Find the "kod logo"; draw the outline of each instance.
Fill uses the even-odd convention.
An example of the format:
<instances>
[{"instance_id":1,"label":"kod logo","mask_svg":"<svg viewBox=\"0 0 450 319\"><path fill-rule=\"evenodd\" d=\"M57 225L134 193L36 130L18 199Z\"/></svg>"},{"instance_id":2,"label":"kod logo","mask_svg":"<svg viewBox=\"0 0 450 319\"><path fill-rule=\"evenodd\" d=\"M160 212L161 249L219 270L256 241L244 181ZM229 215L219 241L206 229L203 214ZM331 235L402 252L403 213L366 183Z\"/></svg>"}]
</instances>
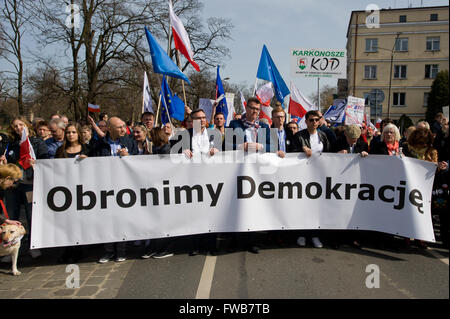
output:
<instances>
[{"instance_id":1,"label":"kod logo","mask_svg":"<svg viewBox=\"0 0 450 319\"><path fill-rule=\"evenodd\" d=\"M300 58L298 59L298 63L297 63L299 68L302 70L304 70L306 68L307 64L307 59L305 58Z\"/></svg>"}]
</instances>

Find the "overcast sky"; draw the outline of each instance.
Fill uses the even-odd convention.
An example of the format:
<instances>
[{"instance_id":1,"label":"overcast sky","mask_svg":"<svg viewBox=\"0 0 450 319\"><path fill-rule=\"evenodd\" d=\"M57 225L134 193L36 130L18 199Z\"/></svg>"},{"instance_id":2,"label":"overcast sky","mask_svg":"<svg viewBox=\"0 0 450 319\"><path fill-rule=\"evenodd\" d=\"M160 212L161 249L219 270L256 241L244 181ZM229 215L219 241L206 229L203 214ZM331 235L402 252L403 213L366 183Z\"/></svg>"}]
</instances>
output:
<instances>
[{"instance_id":1,"label":"overcast sky","mask_svg":"<svg viewBox=\"0 0 450 319\"><path fill-rule=\"evenodd\" d=\"M204 0L204 17L222 17L231 19L235 27L232 33L233 41L228 42L232 57L221 70L221 78L230 77L231 81L235 83L245 82L250 86L254 86L256 74L263 45L266 44L270 54L288 87L291 79L299 89L306 97L317 91L317 79L291 78L290 73L290 49L295 48L346 48L346 35L351 12L355 10L364 10L368 4L376 4L381 8L405 8L411 3L413 7L426 6L448 5L449 1L435 0L372 0L368 1L348 0L342 1L328 0ZM320 86L327 84L336 86L338 80L328 79L320 79Z\"/></svg>"}]
</instances>

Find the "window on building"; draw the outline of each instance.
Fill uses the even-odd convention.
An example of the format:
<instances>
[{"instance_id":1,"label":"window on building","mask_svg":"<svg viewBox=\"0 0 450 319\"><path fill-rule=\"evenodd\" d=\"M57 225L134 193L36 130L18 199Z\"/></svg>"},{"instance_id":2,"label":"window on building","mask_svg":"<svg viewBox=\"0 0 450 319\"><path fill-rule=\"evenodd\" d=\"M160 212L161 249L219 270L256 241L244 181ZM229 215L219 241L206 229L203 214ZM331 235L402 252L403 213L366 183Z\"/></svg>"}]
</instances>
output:
<instances>
[{"instance_id":1,"label":"window on building","mask_svg":"<svg viewBox=\"0 0 450 319\"><path fill-rule=\"evenodd\" d=\"M427 37L426 42L426 50L429 51L435 51L440 50L440 38L438 37Z\"/></svg>"},{"instance_id":2,"label":"window on building","mask_svg":"<svg viewBox=\"0 0 450 319\"><path fill-rule=\"evenodd\" d=\"M376 79L376 69L377 69L376 65L366 65L364 68L364 79Z\"/></svg>"},{"instance_id":3,"label":"window on building","mask_svg":"<svg viewBox=\"0 0 450 319\"><path fill-rule=\"evenodd\" d=\"M408 38L398 38L395 44L395 51L408 51Z\"/></svg>"},{"instance_id":4,"label":"window on building","mask_svg":"<svg viewBox=\"0 0 450 319\"><path fill-rule=\"evenodd\" d=\"M434 65L425 65L425 78L429 79L433 79L436 78L437 74L439 70L439 66L436 64L432 64Z\"/></svg>"},{"instance_id":5,"label":"window on building","mask_svg":"<svg viewBox=\"0 0 450 319\"><path fill-rule=\"evenodd\" d=\"M436 14L431 14L430 17L430 21L438 21L438 14L434 13Z\"/></svg>"},{"instance_id":6,"label":"window on building","mask_svg":"<svg viewBox=\"0 0 450 319\"><path fill-rule=\"evenodd\" d=\"M429 106L428 105L429 92L425 92L424 94L424 98L423 105L425 107Z\"/></svg>"},{"instance_id":7,"label":"window on building","mask_svg":"<svg viewBox=\"0 0 450 319\"><path fill-rule=\"evenodd\" d=\"M399 22L402 22L400 23L405 22L407 21L407 16L405 15L400 15L399 18Z\"/></svg>"},{"instance_id":8,"label":"window on building","mask_svg":"<svg viewBox=\"0 0 450 319\"><path fill-rule=\"evenodd\" d=\"M405 65L394 65L394 78L397 79L404 79L406 78L407 70L407 66Z\"/></svg>"},{"instance_id":9,"label":"window on building","mask_svg":"<svg viewBox=\"0 0 450 319\"><path fill-rule=\"evenodd\" d=\"M405 106L406 93L400 93L394 92L393 95L393 106Z\"/></svg>"},{"instance_id":10,"label":"window on building","mask_svg":"<svg viewBox=\"0 0 450 319\"><path fill-rule=\"evenodd\" d=\"M378 39L374 38L376 39L366 39L366 47L365 51L368 52L377 52L378 50Z\"/></svg>"}]
</instances>

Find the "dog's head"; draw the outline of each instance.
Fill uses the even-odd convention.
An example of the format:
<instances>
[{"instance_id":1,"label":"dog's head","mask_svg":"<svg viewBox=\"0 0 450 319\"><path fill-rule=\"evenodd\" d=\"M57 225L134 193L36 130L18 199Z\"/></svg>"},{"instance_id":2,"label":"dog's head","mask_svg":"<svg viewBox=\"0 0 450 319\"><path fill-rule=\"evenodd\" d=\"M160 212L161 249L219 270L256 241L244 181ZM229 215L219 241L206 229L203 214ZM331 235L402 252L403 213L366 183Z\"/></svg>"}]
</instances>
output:
<instances>
[{"instance_id":1,"label":"dog's head","mask_svg":"<svg viewBox=\"0 0 450 319\"><path fill-rule=\"evenodd\" d=\"M21 224L21 226L6 224L4 224L0 226L2 244L4 247L8 247L17 243L26 233L25 229Z\"/></svg>"}]
</instances>

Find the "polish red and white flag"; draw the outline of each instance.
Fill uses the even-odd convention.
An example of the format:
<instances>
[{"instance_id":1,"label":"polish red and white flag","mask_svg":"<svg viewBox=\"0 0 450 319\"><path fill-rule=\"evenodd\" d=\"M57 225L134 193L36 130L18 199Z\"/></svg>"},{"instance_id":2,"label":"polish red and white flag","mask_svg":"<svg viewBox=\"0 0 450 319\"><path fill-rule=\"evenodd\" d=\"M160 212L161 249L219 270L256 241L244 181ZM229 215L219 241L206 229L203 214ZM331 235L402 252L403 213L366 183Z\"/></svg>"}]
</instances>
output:
<instances>
[{"instance_id":1,"label":"polish red and white flag","mask_svg":"<svg viewBox=\"0 0 450 319\"><path fill-rule=\"evenodd\" d=\"M188 34L185 29L179 17L175 15L171 1L169 0L169 13L170 21L176 49L181 52L192 65L196 71L200 71L200 69L196 62L193 59L193 53L190 42Z\"/></svg>"},{"instance_id":2,"label":"polish red and white flag","mask_svg":"<svg viewBox=\"0 0 450 319\"><path fill-rule=\"evenodd\" d=\"M315 110L317 109L314 104L313 104L301 94L301 93L296 87L292 81L291 80L290 87L291 95L289 104L288 113L295 116L302 118L303 118L306 113L311 110Z\"/></svg>"},{"instance_id":3,"label":"polish red and white flag","mask_svg":"<svg viewBox=\"0 0 450 319\"><path fill-rule=\"evenodd\" d=\"M28 137L28 130L25 126L22 132L22 137L21 135L20 145L19 160L18 162L25 170L31 167L30 160L31 159L37 160L36 159L36 158L34 150L32 146Z\"/></svg>"}]
</instances>

